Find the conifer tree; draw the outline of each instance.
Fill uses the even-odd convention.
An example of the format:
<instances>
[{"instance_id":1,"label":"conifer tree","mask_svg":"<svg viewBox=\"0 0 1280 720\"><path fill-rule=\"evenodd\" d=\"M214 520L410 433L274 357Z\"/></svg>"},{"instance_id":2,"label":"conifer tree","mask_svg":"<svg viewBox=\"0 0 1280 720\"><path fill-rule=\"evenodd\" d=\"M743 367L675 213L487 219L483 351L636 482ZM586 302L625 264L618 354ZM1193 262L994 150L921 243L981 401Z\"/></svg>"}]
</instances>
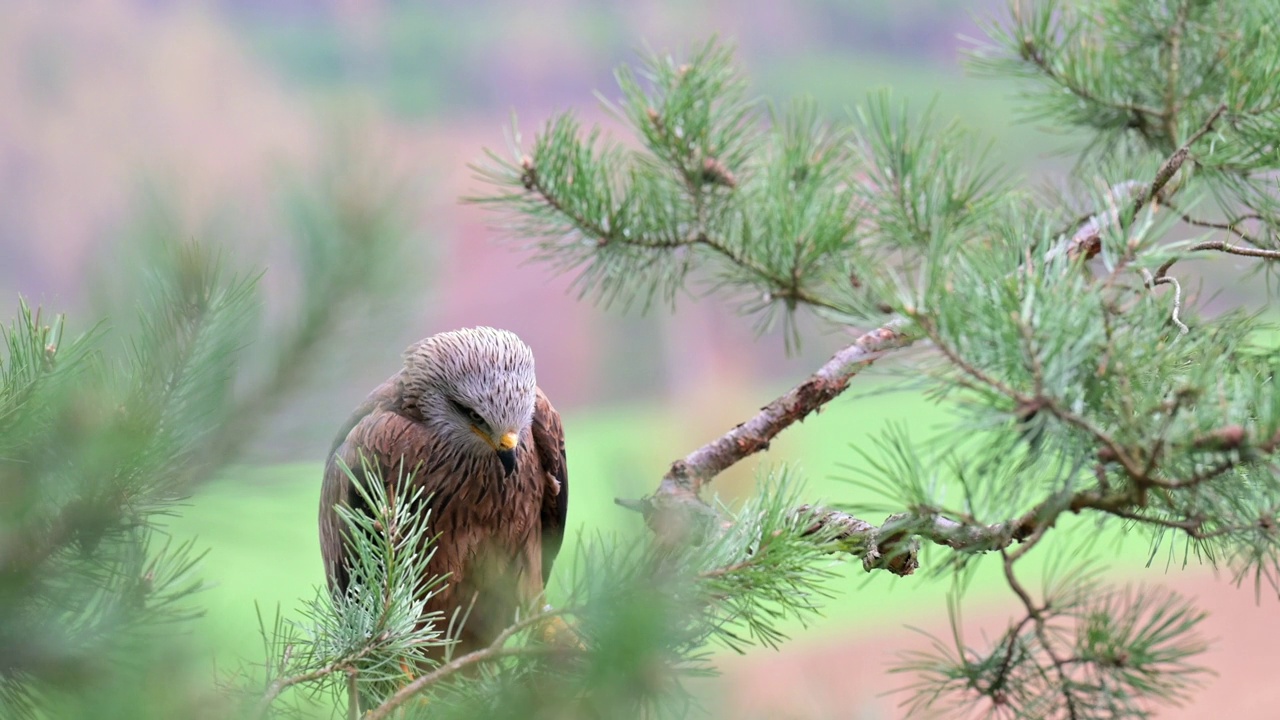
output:
<instances>
[{"instance_id":1,"label":"conifer tree","mask_svg":"<svg viewBox=\"0 0 1280 720\"><path fill-rule=\"evenodd\" d=\"M1105 0L1083 3L1017 2L970 59L975 71L1021 78L1027 119L1086 137L1062 194L1036 193L1010 169L995 167L978 151L981 135L874 93L846 122L827 121L804 99L777 105L753 100L726 47L713 41L684 60L652 55L640 70L619 70L620 100L608 107L634 133L634 142L616 142L565 113L554 117L514 159L495 154L479 170L495 191L476 199L500 214L509 233L603 304L675 300L692 287L727 298L766 327L804 311L866 333L803 382L715 441L674 462L653 496L636 503L662 545L697 543L737 525L703 502L701 493L720 470L766 447L775 434L837 396L872 360L908 364L927 394L956 415L955 431L927 445L889 427L882 432L883 461L867 457L858 471L868 492L830 508L798 507L792 511L871 569L908 575L918 567L918 542L951 549L938 572L962 574L977 562L998 562L1025 614L989 647L944 642L907 665L918 674L911 707L1016 717L1131 717L1183 698L1194 681L1200 611L1171 591L1110 588L1088 568L1067 567L1038 595L1020 580L1020 560L1069 539L1056 527L1064 515L1081 515L1161 543L1185 543L1185 553L1227 568L1272 593L1280 591L1278 548L1280 400L1274 381L1280 362L1268 343L1265 316L1242 307L1206 313L1178 271L1199 258L1224 254L1246 258L1268 275L1280 257L1280 202L1275 193L1280 106L1274 82L1277 3ZM1182 226L1202 232L1190 243L1171 239ZM910 344L928 349L909 358L892 353Z\"/></svg>"}]
</instances>

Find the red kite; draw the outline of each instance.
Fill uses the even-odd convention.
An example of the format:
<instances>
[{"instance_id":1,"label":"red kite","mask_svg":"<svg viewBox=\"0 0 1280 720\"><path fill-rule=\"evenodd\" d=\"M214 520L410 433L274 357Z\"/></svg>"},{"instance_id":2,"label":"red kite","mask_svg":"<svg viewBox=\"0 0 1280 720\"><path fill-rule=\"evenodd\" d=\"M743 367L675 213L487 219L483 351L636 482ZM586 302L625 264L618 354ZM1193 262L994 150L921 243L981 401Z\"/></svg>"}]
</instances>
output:
<instances>
[{"instance_id":1,"label":"red kite","mask_svg":"<svg viewBox=\"0 0 1280 720\"><path fill-rule=\"evenodd\" d=\"M512 332L483 327L436 334L407 349L403 368L371 393L338 434L325 468L320 511L320 540L330 592L340 595L348 591L347 543L336 505L355 507L361 502L339 460L358 473L362 455L377 466L386 482L395 482L402 464L428 496L429 536L438 535L435 553L428 565L428 577L448 574L446 587L430 598L423 612L442 611L446 617L471 612L459 636L459 654L485 646L521 612L527 612L540 597L563 539L568 496L564 435L560 417L535 383L533 352Z\"/></svg>"}]
</instances>

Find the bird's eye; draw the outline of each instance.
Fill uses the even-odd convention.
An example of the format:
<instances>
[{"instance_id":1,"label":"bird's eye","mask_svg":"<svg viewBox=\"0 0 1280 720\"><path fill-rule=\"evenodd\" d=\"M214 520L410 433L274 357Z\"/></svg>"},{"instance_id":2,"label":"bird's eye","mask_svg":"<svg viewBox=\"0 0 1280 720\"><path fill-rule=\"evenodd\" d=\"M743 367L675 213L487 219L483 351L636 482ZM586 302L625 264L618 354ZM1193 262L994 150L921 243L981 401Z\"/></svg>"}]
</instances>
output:
<instances>
[{"instance_id":1,"label":"bird's eye","mask_svg":"<svg viewBox=\"0 0 1280 720\"><path fill-rule=\"evenodd\" d=\"M483 417L476 411L456 401L451 401L457 411L469 420L469 422L482 429L487 427L487 423Z\"/></svg>"}]
</instances>

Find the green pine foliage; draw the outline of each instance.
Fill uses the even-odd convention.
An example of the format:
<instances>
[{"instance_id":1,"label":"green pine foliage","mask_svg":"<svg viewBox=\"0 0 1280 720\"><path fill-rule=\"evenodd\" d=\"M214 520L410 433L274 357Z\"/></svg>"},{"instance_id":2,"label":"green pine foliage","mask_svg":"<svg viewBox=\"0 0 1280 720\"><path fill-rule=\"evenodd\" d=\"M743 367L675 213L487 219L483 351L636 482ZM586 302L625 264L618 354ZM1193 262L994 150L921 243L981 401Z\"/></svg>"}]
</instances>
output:
<instances>
[{"instance_id":1,"label":"green pine foliage","mask_svg":"<svg viewBox=\"0 0 1280 720\"><path fill-rule=\"evenodd\" d=\"M322 589L300 609L301 621L288 620L278 612L270 628L260 622L268 662L261 673L245 670L254 683L229 684L229 690L239 693L246 712L258 717L269 717L285 708L297 711L307 708L351 706L356 709L374 707L410 680L421 650L447 645L448 631L456 619L424 611L425 603L442 588L445 578L427 576L426 567L434 551L422 489L412 487L412 473L401 467L393 486L398 490L390 496L375 465L365 462L361 473L342 466L365 507L375 509L372 515L341 507L338 512L346 527L345 538L356 551L350 570L350 592L339 596ZM274 705L289 688L306 682L311 693Z\"/></svg>"},{"instance_id":2,"label":"green pine foliage","mask_svg":"<svg viewBox=\"0 0 1280 720\"><path fill-rule=\"evenodd\" d=\"M605 302L678 298L686 288L701 287L760 317L762 329L805 309L834 324L866 329L899 318L909 336L934 349L900 372L955 415L957 431L924 444L893 428L885 430L880 454L864 457L854 481L866 491L843 500L845 511L871 519L894 513L879 531L840 546L853 552L914 552L911 537L947 546L953 552L932 572L962 578L974 562L998 561L1027 615L990 647L975 649L959 638L905 664L917 679L907 702L916 711L986 712L1002 717L1132 717L1185 697L1202 641L1194 631L1202 615L1186 601L1160 589L1118 590L1080 573L1035 597L1018 580L1019 562L1039 546L1054 547L1057 518L1082 513L1151 537L1154 551L1175 542L1182 552L1225 568L1273 593L1280 592L1280 489L1274 460L1280 444L1279 364L1267 341L1267 314L1241 307L1207 311L1182 272L1194 259L1225 252L1269 274L1280 258L1274 176L1280 165L1275 87L1278 3L1117 0L1068 3L1016 2L970 59L980 72L1023 78L1025 118L1071 138L1075 167L1050 194L985 161L982 136L874 93L844 121L828 121L803 99L782 105L751 98L724 45L712 41L683 60L654 54L639 71L619 71L620 101L606 104L634 138L617 141L563 113L510 159L494 154L476 170L494 189L477 200L496 212L504 229L555 270L573 272L580 290Z\"/></svg>"}]
</instances>

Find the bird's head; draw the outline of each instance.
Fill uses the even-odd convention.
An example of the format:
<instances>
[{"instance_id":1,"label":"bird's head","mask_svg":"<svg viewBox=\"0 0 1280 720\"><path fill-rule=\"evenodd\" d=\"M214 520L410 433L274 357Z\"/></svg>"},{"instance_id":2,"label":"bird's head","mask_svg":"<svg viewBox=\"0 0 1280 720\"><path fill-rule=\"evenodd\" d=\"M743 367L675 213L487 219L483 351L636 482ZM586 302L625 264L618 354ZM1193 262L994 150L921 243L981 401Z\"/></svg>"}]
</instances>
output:
<instances>
[{"instance_id":1,"label":"bird's head","mask_svg":"<svg viewBox=\"0 0 1280 720\"><path fill-rule=\"evenodd\" d=\"M531 424L536 394L533 352L512 332L485 327L477 327L441 333L427 338L409 347L405 354L404 384L406 399L416 404L425 422L453 447L477 456L495 452L508 476L515 470L515 449Z\"/></svg>"}]
</instances>

